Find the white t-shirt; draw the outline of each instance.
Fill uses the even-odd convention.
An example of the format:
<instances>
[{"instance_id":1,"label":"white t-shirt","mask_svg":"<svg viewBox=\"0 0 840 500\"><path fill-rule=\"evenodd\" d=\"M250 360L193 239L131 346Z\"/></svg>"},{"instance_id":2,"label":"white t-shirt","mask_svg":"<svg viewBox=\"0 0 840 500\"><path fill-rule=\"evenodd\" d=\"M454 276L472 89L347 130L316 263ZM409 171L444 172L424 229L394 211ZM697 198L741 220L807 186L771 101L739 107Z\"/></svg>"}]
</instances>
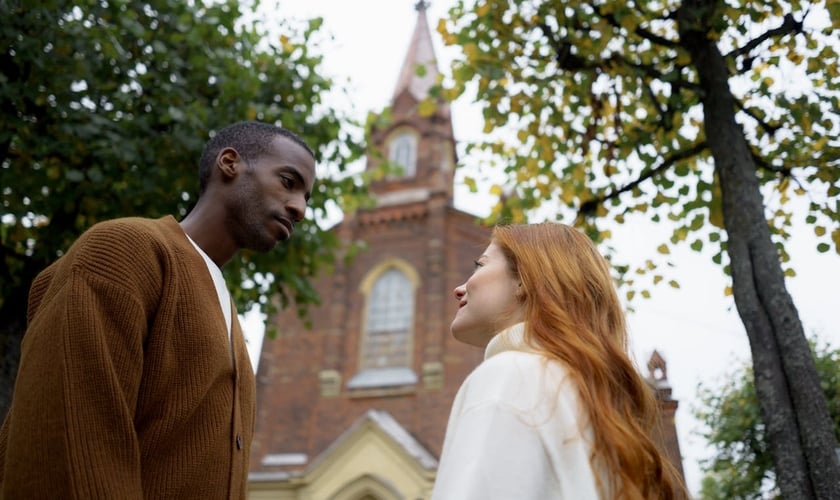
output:
<instances>
[{"instance_id":1,"label":"white t-shirt","mask_svg":"<svg viewBox=\"0 0 840 500\"><path fill-rule=\"evenodd\" d=\"M230 296L221 270L209 256L187 235L189 240L203 258L208 268L216 289L219 302L226 324L229 339L231 339L232 315L232 308Z\"/></svg>"}]
</instances>

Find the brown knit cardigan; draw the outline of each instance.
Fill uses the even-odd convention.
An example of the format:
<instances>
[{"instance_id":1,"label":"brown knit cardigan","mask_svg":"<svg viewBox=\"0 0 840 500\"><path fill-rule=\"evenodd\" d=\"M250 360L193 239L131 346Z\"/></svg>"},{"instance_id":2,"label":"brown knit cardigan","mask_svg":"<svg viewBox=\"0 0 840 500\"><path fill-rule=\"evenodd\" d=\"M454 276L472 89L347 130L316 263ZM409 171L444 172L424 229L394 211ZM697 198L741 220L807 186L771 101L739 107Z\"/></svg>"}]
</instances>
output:
<instances>
[{"instance_id":1,"label":"brown knit cardigan","mask_svg":"<svg viewBox=\"0 0 840 500\"><path fill-rule=\"evenodd\" d=\"M100 223L82 235L67 253L37 277L31 288L26 329L12 405L0 432L0 497L8 499L69 498L84 499L197 498L206 499L237 499L246 497L248 466L255 411L254 376L236 313L232 322L233 362L229 338L212 279L205 263L172 216L156 220L129 218Z\"/></svg>"}]
</instances>

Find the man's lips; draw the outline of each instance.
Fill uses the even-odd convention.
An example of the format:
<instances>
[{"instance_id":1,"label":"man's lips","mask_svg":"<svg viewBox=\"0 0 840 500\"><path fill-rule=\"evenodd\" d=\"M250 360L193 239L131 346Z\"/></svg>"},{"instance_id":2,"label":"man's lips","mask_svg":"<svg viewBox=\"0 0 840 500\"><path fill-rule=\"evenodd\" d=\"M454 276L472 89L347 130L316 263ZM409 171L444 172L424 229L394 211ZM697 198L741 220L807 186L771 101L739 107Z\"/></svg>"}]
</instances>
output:
<instances>
[{"instance_id":1,"label":"man's lips","mask_svg":"<svg viewBox=\"0 0 840 500\"><path fill-rule=\"evenodd\" d=\"M290 220L289 219L284 217L279 216L274 218L285 228L285 229L290 237L294 229L294 223Z\"/></svg>"}]
</instances>

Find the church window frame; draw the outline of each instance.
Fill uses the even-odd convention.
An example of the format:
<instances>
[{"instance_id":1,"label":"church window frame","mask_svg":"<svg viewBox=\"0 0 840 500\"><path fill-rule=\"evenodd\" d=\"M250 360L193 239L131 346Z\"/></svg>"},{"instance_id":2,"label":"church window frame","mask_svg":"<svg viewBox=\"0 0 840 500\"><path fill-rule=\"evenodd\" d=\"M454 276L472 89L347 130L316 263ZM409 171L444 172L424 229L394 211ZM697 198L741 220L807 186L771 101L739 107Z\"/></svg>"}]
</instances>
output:
<instances>
[{"instance_id":1,"label":"church window frame","mask_svg":"<svg viewBox=\"0 0 840 500\"><path fill-rule=\"evenodd\" d=\"M388 161L394 165L398 166L402 169L401 173L394 176L404 178L412 178L416 176L417 164L417 154L419 139L417 133L411 129L403 128L396 131L392 134L388 144Z\"/></svg>"},{"instance_id":2,"label":"church window frame","mask_svg":"<svg viewBox=\"0 0 840 500\"><path fill-rule=\"evenodd\" d=\"M413 267L400 259L392 258L380 263L365 276L359 289L365 299L359 341L357 374L348 383L348 389L358 389L415 385L419 379L412 368L414 345L414 325L417 303L416 293L420 283L419 275Z\"/></svg>"}]
</instances>

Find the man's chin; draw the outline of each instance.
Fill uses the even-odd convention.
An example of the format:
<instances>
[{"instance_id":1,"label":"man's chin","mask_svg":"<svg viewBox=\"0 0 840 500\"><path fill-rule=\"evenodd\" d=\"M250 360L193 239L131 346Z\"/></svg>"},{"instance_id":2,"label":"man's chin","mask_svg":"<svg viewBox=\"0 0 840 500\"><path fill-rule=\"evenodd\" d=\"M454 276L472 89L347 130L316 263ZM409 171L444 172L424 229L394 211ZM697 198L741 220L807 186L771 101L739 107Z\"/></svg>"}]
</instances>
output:
<instances>
[{"instance_id":1,"label":"man's chin","mask_svg":"<svg viewBox=\"0 0 840 500\"><path fill-rule=\"evenodd\" d=\"M272 250L276 247L279 242L284 241L284 239L265 238L267 239L256 240L252 241L250 245L247 246L248 249L259 253L264 253L268 252Z\"/></svg>"}]
</instances>

